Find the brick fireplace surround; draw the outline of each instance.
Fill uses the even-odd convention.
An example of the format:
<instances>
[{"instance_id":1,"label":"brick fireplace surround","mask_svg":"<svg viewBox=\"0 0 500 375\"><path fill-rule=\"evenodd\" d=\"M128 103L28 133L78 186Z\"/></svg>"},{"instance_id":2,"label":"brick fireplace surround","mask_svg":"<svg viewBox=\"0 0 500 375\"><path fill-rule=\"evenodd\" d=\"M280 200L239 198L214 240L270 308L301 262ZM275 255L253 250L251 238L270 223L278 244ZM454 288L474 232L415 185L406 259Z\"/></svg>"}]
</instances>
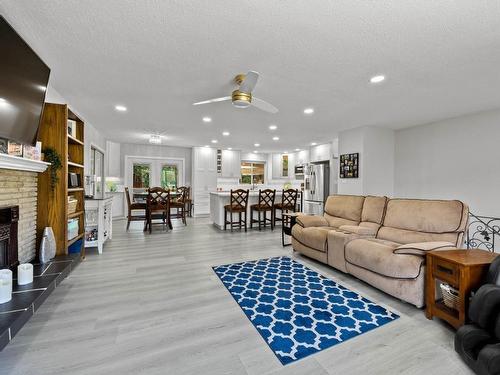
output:
<instances>
[{"instance_id":1,"label":"brick fireplace surround","mask_svg":"<svg viewBox=\"0 0 500 375\"><path fill-rule=\"evenodd\" d=\"M20 215L18 227L18 256L21 263L32 260L36 254L36 234L37 212L37 187L38 173L29 171L0 169L0 207L18 205Z\"/></svg>"}]
</instances>

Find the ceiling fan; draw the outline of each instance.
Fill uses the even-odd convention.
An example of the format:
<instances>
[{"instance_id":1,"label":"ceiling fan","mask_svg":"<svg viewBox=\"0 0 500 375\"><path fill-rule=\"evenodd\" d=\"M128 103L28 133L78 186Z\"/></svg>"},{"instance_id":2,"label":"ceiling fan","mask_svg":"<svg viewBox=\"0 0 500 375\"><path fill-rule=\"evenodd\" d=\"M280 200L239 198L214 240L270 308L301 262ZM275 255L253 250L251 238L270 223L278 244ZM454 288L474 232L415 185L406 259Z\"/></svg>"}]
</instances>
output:
<instances>
[{"instance_id":1,"label":"ceiling fan","mask_svg":"<svg viewBox=\"0 0 500 375\"><path fill-rule=\"evenodd\" d=\"M256 85L260 74L254 71L250 71L246 74L239 74L235 76L234 81L239 87L239 88L233 91L231 96L227 96L193 103L193 105L200 105L231 100L233 105L237 108L246 108L251 105L261 110L272 113L277 113L278 109L271 104L261 99L257 98L252 95L252 92Z\"/></svg>"}]
</instances>

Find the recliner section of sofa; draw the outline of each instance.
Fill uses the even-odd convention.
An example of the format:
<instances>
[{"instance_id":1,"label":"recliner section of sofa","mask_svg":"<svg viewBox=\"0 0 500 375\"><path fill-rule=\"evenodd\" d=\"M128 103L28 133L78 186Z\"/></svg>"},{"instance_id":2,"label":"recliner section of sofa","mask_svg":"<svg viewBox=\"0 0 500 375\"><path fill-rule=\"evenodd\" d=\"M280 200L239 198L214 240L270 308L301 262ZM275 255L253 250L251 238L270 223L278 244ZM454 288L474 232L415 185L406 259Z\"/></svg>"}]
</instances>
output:
<instances>
[{"instance_id":1,"label":"recliner section of sofa","mask_svg":"<svg viewBox=\"0 0 500 375\"><path fill-rule=\"evenodd\" d=\"M462 244L468 217L468 207L460 201L401 199L388 199L384 197L365 197L359 223L355 225L351 224L323 227L317 242L312 242L308 237L309 233L319 235L313 227L304 228L297 225L292 230L292 243L295 250L319 260L337 269L350 274L396 297L420 307L424 306L425 256L426 251L438 249L452 249ZM342 212L347 212L344 196L336 196L335 202L343 201ZM321 256L315 258L316 252L321 252ZM326 241L322 240L326 234Z\"/></svg>"}]
</instances>

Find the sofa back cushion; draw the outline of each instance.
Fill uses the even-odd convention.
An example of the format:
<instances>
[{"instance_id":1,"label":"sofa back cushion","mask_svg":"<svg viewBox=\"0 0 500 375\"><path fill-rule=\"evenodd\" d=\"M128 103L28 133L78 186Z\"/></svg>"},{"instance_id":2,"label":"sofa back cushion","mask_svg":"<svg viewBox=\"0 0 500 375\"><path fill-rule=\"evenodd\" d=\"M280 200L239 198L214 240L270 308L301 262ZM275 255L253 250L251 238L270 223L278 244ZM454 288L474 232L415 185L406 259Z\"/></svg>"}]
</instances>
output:
<instances>
[{"instance_id":1,"label":"sofa back cushion","mask_svg":"<svg viewBox=\"0 0 500 375\"><path fill-rule=\"evenodd\" d=\"M468 213L468 207L460 201L454 200L428 200L406 199L390 199L387 204L383 225L377 234L377 238L388 240L404 244L416 242L439 241L448 241L460 246L467 223Z\"/></svg>"},{"instance_id":2,"label":"sofa back cushion","mask_svg":"<svg viewBox=\"0 0 500 375\"><path fill-rule=\"evenodd\" d=\"M368 222L378 224L382 223L386 205L388 198L384 196L366 196L364 200L361 217L361 222Z\"/></svg>"},{"instance_id":3,"label":"sofa back cushion","mask_svg":"<svg viewBox=\"0 0 500 375\"><path fill-rule=\"evenodd\" d=\"M363 203L365 198L364 196L346 195L332 195L327 198L324 215L331 227L338 227L341 225L357 225L361 220L361 215L363 207Z\"/></svg>"}]
</instances>

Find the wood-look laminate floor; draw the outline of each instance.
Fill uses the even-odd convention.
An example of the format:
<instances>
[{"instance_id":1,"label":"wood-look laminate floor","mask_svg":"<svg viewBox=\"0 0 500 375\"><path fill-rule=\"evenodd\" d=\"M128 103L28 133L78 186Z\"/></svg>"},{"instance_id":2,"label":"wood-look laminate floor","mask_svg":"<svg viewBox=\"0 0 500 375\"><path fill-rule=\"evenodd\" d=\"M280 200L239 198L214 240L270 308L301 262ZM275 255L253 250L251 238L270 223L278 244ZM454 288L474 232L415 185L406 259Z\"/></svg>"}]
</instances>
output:
<instances>
[{"instance_id":1,"label":"wood-look laminate floor","mask_svg":"<svg viewBox=\"0 0 500 375\"><path fill-rule=\"evenodd\" d=\"M159 226L151 235L143 233L141 223L132 223L130 231L126 233L124 221L114 221L114 239L107 243L101 256L89 251L87 258L53 293L24 328L0 354L0 374L72 374L255 374L466 374L470 373L453 350L453 331L441 322L426 320L423 311L388 296L353 278L299 255L294 256L300 261L400 314L401 318L384 326L289 365L283 367L213 272L210 266L274 256L292 255L291 247L281 248L279 227L274 231L222 232L210 225L207 219L191 219L186 228L176 223L173 231L166 233Z\"/></svg>"}]
</instances>

